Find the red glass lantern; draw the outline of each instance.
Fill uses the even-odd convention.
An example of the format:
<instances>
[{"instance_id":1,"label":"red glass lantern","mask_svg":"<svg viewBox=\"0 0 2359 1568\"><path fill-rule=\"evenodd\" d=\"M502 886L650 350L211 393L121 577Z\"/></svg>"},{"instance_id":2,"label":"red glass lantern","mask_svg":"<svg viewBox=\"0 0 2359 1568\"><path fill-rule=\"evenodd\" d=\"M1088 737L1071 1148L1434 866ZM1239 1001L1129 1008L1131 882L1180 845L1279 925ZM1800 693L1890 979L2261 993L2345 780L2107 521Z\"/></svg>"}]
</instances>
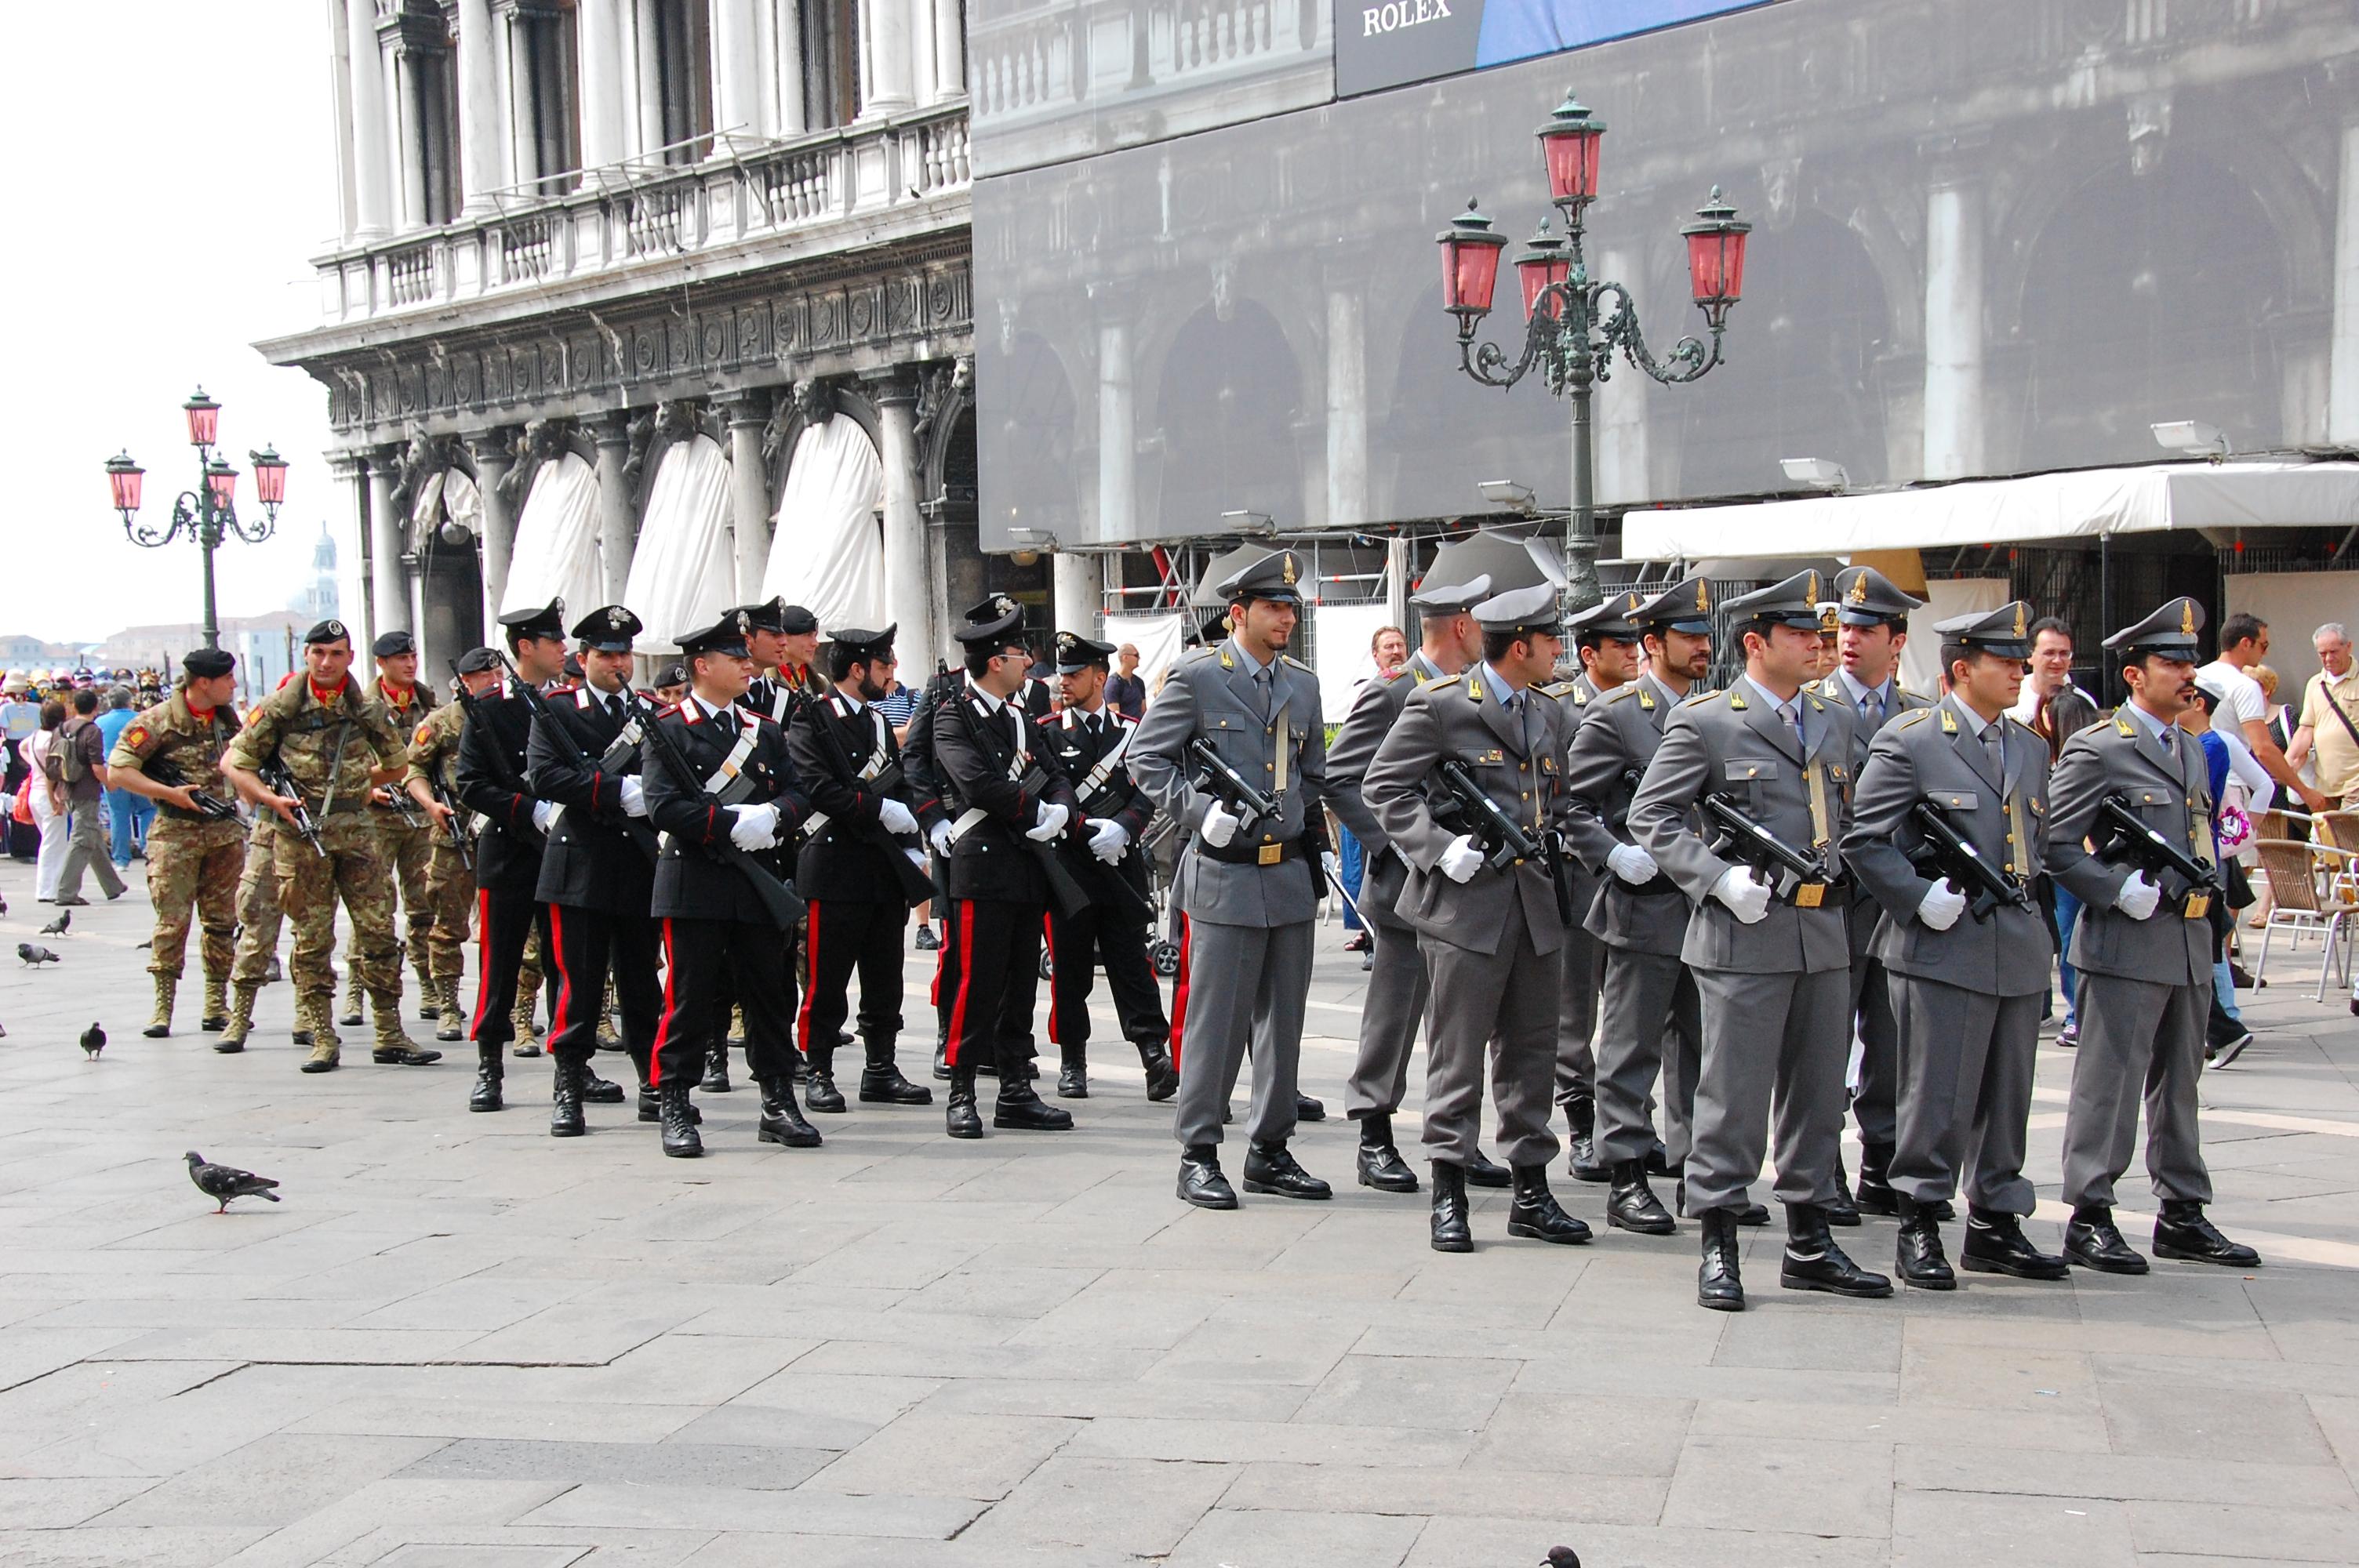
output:
<instances>
[{"instance_id":1,"label":"red glass lantern","mask_svg":"<svg viewBox=\"0 0 2359 1568\"><path fill-rule=\"evenodd\" d=\"M202 448L216 445L220 405L207 396L200 386L193 395L182 405L187 419L190 443Z\"/></svg>"},{"instance_id":2,"label":"red glass lantern","mask_svg":"<svg viewBox=\"0 0 2359 1568\"><path fill-rule=\"evenodd\" d=\"M1549 287L1565 284L1569 276L1571 253L1564 242L1550 232L1549 222L1544 218L1525 253L1516 259L1527 320L1540 308L1541 296ZM1552 319L1561 314L1561 300L1550 298L1544 308Z\"/></svg>"},{"instance_id":3,"label":"red glass lantern","mask_svg":"<svg viewBox=\"0 0 2359 1568\"><path fill-rule=\"evenodd\" d=\"M258 500L272 512L284 502L288 464L270 446L249 454L255 478Z\"/></svg>"},{"instance_id":4,"label":"red glass lantern","mask_svg":"<svg viewBox=\"0 0 2359 1568\"><path fill-rule=\"evenodd\" d=\"M1692 295L1715 330L1723 325L1727 311L1742 298L1746 246L1751 225L1735 218L1735 210L1724 201L1720 188L1714 187L1708 201L1697 211L1697 221L1681 229L1687 242Z\"/></svg>"},{"instance_id":5,"label":"red glass lantern","mask_svg":"<svg viewBox=\"0 0 2359 1568\"><path fill-rule=\"evenodd\" d=\"M1471 332L1474 322L1491 311L1501 254L1506 243L1504 237L1492 232L1491 221L1478 212L1471 199L1466 211L1454 219L1450 227L1436 237L1444 254L1444 308L1460 318L1462 331Z\"/></svg>"},{"instance_id":6,"label":"red glass lantern","mask_svg":"<svg viewBox=\"0 0 2359 1568\"><path fill-rule=\"evenodd\" d=\"M1542 146L1552 201L1567 211L1569 222L1578 223L1580 211L1598 195L1600 150L1606 125L1571 93L1537 134Z\"/></svg>"},{"instance_id":7,"label":"red glass lantern","mask_svg":"<svg viewBox=\"0 0 2359 1568\"><path fill-rule=\"evenodd\" d=\"M214 509L221 511L229 510L233 504L238 472L221 459L215 458L205 468L205 481Z\"/></svg>"},{"instance_id":8,"label":"red glass lantern","mask_svg":"<svg viewBox=\"0 0 2359 1568\"><path fill-rule=\"evenodd\" d=\"M104 463L114 505L127 524L141 507L144 471L125 450Z\"/></svg>"}]
</instances>

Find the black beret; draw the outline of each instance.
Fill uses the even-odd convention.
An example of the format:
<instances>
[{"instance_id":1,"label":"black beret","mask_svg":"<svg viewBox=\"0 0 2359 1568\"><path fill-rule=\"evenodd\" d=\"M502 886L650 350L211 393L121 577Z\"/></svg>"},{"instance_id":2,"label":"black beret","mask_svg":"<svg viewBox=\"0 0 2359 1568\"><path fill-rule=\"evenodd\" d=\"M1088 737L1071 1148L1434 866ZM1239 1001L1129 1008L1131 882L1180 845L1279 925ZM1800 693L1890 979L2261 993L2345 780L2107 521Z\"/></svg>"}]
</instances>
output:
<instances>
[{"instance_id":1,"label":"black beret","mask_svg":"<svg viewBox=\"0 0 2359 1568\"><path fill-rule=\"evenodd\" d=\"M205 679L217 678L232 674L235 664L234 656L225 651L215 648L204 648L192 651L182 657L182 667L189 676Z\"/></svg>"},{"instance_id":2,"label":"black beret","mask_svg":"<svg viewBox=\"0 0 2359 1568\"><path fill-rule=\"evenodd\" d=\"M349 631L341 621L330 618L314 624L304 635L303 641L306 646L351 640Z\"/></svg>"},{"instance_id":3,"label":"black beret","mask_svg":"<svg viewBox=\"0 0 2359 1568\"><path fill-rule=\"evenodd\" d=\"M492 648L479 646L462 655L456 662L456 670L462 676L490 672L498 669L501 664L500 655Z\"/></svg>"},{"instance_id":4,"label":"black beret","mask_svg":"<svg viewBox=\"0 0 2359 1568\"><path fill-rule=\"evenodd\" d=\"M382 659L417 652L414 636L408 630L396 630L383 633L375 639L372 646L373 656Z\"/></svg>"}]
</instances>

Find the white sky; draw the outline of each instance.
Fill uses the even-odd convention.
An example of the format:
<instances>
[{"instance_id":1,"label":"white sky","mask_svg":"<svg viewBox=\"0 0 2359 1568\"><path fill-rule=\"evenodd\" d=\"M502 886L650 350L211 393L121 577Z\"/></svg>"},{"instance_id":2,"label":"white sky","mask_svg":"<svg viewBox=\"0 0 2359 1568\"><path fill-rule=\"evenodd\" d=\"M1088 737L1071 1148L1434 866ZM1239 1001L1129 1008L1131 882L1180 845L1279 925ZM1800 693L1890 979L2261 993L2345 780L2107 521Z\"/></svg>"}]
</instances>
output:
<instances>
[{"instance_id":1,"label":"white sky","mask_svg":"<svg viewBox=\"0 0 2359 1568\"><path fill-rule=\"evenodd\" d=\"M270 367L248 345L318 319L309 258L328 248L336 211L324 0L109 0L27 10L16 19L14 86L0 100L15 222L5 266L11 360L0 408L9 438L11 503L0 510L0 632L92 642L124 625L199 617L200 555L185 539L152 551L132 546L109 503L102 464L124 447L147 470L143 519L168 520L173 497L197 481L180 404L198 384L223 405L222 442L240 475L240 514L256 514L248 450L273 444L292 465L276 535L258 547L231 539L215 556L223 616L276 611L304 582L321 524L337 501L321 454L329 441L325 390L301 372Z\"/></svg>"}]
</instances>

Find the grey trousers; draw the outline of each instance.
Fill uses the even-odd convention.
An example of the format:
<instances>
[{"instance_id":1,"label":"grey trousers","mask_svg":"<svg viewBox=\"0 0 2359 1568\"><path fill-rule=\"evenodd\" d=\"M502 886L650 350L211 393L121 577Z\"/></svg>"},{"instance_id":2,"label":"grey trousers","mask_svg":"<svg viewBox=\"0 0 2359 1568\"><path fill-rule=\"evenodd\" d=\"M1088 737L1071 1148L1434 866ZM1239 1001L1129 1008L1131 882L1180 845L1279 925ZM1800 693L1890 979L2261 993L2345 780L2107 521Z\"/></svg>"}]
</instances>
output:
<instances>
[{"instance_id":1,"label":"grey trousers","mask_svg":"<svg viewBox=\"0 0 2359 1568\"><path fill-rule=\"evenodd\" d=\"M1781 1203L1824 1205L1832 1199L1843 1108L1846 970L1759 973L1700 969L1693 971L1701 1000L1703 1033L1694 1111L1693 1142L1685 1163L1684 1212L1690 1217L1747 1205L1775 1126L1775 1195Z\"/></svg>"},{"instance_id":2,"label":"grey trousers","mask_svg":"<svg viewBox=\"0 0 2359 1568\"><path fill-rule=\"evenodd\" d=\"M2081 970L2075 999L2080 1032L2064 1131L2062 1199L2072 1206L2111 1206L2116 1181L2127 1169L2134 1152L2141 1099L2147 1120L2147 1163L2154 1192L2162 1198L2210 1202L2213 1189L2201 1152L2197 1095L2211 987L2207 984L2175 987Z\"/></svg>"},{"instance_id":3,"label":"grey trousers","mask_svg":"<svg viewBox=\"0 0 2359 1568\"><path fill-rule=\"evenodd\" d=\"M1555 1081L1556 1099L1560 1104L1593 1096L1595 1069L1593 1044L1604 965L1604 946L1578 924L1567 930L1560 955L1560 1000Z\"/></svg>"},{"instance_id":4,"label":"grey trousers","mask_svg":"<svg viewBox=\"0 0 2359 1568\"><path fill-rule=\"evenodd\" d=\"M60 898L79 896L84 871L95 871L101 889L111 898L119 896L128 886L113 866L107 835L101 818L101 802L92 800L72 802L68 853L59 875L58 894Z\"/></svg>"},{"instance_id":5,"label":"grey trousers","mask_svg":"<svg viewBox=\"0 0 2359 1568\"><path fill-rule=\"evenodd\" d=\"M1374 919L1367 924L1374 944L1369 981L1364 997L1356 1060L1345 1084L1346 1116L1356 1119L1373 1114L1391 1115L1398 1110L1407 1088L1409 1061L1419 1024L1427 1011L1430 989L1423 956L1414 929Z\"/></svg>"},{"instance_id":6,"label":"grey trousers","mask_svg":"<svg viewBox=\"0 0 2359 1568\"><path fill-rule=\"evenodd\" d=\"M1662 1080L1663 1129L1660 1141L1672 1169L1683 1165L1690 1147L1701 1035L1701 1004L1694 979L1680 958L1603 945L1606 952L1601 1023L1596 1047L1597 1157L1603 1162L1644 1159L1658 1143L1653 1118L1657 1077Z\"/></svg>"},{"instance_id":7,"label":"grey trousers","mask_svg":"<svg viewBox=\"0 0 2359 1568\"><path fill-rule=\"evenodd\" d=\"M1900 1080L1897 1054L1896 999L1892 992L1893 981L1881 962L1855 949L1850 969L1848 1021L1855 1018L1862 1044L1862 1065L1854 1109L1864 1143L1888 1144L1895 1142ZM1859 920L1862 913L1855 907L1850 918Z\"/></svg>"},{"instance_id":8,"label":"grey trousers","mask_svg":"<svg viewBox=\"0 0 2359 1568\"><path fill-rule=\"evenodd\" d=\"M1422 1142L1432 1160L1465 1166L1471 1162L1478 1142L1486 1053L1503 1153L1511 1166L1546 1165L1560 1147L1550 1123L1559 1021L1557 956L1537 953L1519 901L1510 903L1497 954L1473 952L1421 934L1419 940L1431 980L1433 1000Z\"/></svg>"},{"instance_id":9,"label":"grey trousers","mask_svg":"<svg viewBox=\"0 0 2359 1568\"><path fill-rule=\"evenodd\" d=\"M1180 1084L1175 1101L1175 1138L1184 1147L1222 1143L1223 1115L1250 1044L1253 1066L1252 1097L1245 1127L1253 1141L1283 1142L1294 1130L1299 1050L1312 958L1312 922L1307 921L1271 927L1233 925L1190 917L1187 924L1190 992L1180 1055Z\"/></svg>"},{"instance_id":10,"label":"grey trousers","mask_svg":"<svg viewBox=\"0 0 2359 1568\"><path fill-rule=\"evenodd\" d=\"M2042 994L2000 997L1923 979L1889 976L1895 1006L1899 1077L1896 1152L1888 1173L1891 1184L1903 1195L1926 1204L1951 1198L1959 1191L1962 1169L1965 1200L1976 1207L2024 1217L2034 1212L2035 1188L2023 1175Z\"/></svg>"}]
</instances>

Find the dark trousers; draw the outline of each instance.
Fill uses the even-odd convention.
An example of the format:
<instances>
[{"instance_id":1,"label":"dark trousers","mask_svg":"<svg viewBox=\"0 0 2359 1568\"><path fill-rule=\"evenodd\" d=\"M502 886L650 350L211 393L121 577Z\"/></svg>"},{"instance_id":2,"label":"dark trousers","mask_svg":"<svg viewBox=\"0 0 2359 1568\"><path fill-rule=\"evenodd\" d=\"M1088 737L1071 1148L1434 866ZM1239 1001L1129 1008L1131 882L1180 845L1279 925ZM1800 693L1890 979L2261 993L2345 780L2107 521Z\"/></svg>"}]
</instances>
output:
<instances>
[{"instance_id":1,"label":"dark trousers","mask_svg":"<svg viewBox=\"0 0 2359 1568\"><path fill-rule=\"evenodd\" d=\"M954 959L945 964L942 977L948 1010L946 1023L949 1065L954 1068L992 1063L1004 1068L1027 1060L1030 1020L1037 996L1044 909L1039 904L993 901L956 900L950 902L947 946L954 951Z\"/></svg>"},{"instance_id":2,"label":"dark trousers","mask_svg":"<svg viewBox=\"0 0 2359 1568\"><path fill-rule=\"evenodd\" d=\"M859 1035L867 1042L895 1043L904 1022L899 1009L903 990L902 953L908 912L906 903L811 900L808 909L804 953L810 970L798 1019L795 1042L807 1057L815 1040L832 1050L851 1009L847 988L855 970L860 983Z\"/></svg>"},{"instance_id":3,"label":"dark trousers","mask_svg":"<svg viewBox=\"0 0 2359 1568\"><path fill-rule=\"evenodd\" d=\"M668 918L661 923L666 964L662 1017L654 1039L651 1086L676 1076L692 1083L701 1076L711 1045L726 1033L728 1009L720 1000L722 977L728 976L745 1017L747 1067L757 1081L791 1073L788 966L780 961L780 933L772 925L733 921Z\"/></svg>"},{"instance_id":4,"label":"dark trousers","mask_svg":"<svg viewBox=\"0 0 2359 1568\"><path fill-rule=\"evenodd\" d=\"M1047 916L1047 933L1052 962L1049 1039L1067 1054L1078 1056L1089 1043L1092 1025L1087 1005L1099 965L1103 964L1124 1037L1139 1046L1163 1047L1171 1031L1146 949L1146 926L1114 917L1101 906L1093 905L1077 916L1064 917L1051 910Z\"/></svg>"},{"instance_id":5,"label":"dark trousers","mask_svg":"<svg viewBox=\"0 0 2359 1568\"><path fill-rule=\"evenodd\" d=\"M479 892L479 990L470 1039L481 1045L506 1046L513 1039L515 1001L525 946L537 927L543 955L554 950L547 907L527 893L485 889Z\"/></svg>"},{"instance_id":6,"label":"dark trousers","mask_svg":"<svg viewBox=\"0 0 2359 1568\"><path fill-rule=\"evenodd\" d=\"M782 934L783 950L777 961L778 982L783 989L783 1017L791 1020L796 1015L802 979L800 934L803 925L800 922ZM712 1044L712 1050L726 1052L727 1028L732 1011L738 1008L743 1000L729 971L724 969L717 979L714 1003L718 1015L718 1033ZM747 1070L751 1071L751 1055L749 1047Z\"/></svg>"},{"instance_id":7,"label":"dark trousers","mask_svg":"<svg viewBox=\"0 0 2359 1568\"><path fill-rule=\"evenodd\" d=\"M548 1050L556 1058L585 1061L594 1053L606 976L611 968L621 1015L621 1033L626 1051L644 1076L663 1011L662 994L655 975L661 929L650 917L616 915L589 909L551 904L549 909L554 1000Z\"/></svg>"}]
</instances>

